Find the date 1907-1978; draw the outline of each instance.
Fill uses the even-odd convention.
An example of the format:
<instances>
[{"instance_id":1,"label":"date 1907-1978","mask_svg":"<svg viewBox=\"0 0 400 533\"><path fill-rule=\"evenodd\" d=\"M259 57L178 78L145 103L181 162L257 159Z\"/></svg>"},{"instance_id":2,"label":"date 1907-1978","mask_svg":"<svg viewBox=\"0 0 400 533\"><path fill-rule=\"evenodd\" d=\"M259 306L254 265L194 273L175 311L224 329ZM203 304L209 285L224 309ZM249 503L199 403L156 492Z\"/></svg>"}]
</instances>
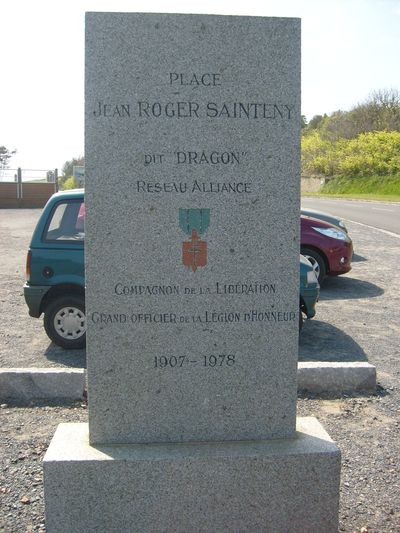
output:
<instances>
[{"instance_id":1,"label":"date 1907-1978","mask_svg":"<svg viewBox=\"0 0 400 533\"><path fill-rule=\"evenodd\" d=\"M198 365L204 367L232 367L235 363L235 355L231 354L227 355L223 354L211 355L195 356L191 357L186 355L178 356L154 356L154 368L181 368L187 365Z\"/></svg>"}]
</instances>

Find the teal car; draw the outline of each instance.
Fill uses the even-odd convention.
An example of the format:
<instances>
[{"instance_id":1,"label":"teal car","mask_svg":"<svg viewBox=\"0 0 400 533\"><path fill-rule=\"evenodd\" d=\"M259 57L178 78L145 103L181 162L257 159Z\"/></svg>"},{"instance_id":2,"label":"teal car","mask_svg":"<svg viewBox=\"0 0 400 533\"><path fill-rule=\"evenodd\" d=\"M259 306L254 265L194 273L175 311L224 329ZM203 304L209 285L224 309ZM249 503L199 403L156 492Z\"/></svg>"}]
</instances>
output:
<instances>
[{"instance_id":1,"label":"teal car","mask_svg":"<svg viewBox=\"0 0 400 533\"><path fill-rule=\"evenodd\" d=\"M33 234L27 257L26 270L27 281L24 286L24 295L31 316L38 318L43 314L45 331L51 340L59 346L71 349L84 347L86 340L84 250L84 222L85 214L83 189L54 194L46 204Z\"/></svg>"},{"instance_id":2,"label":"teal car","mask_svg":"<svg viewBox=\"0 0 400 533\"><path fill-rule=\"evenodd\" d=\"M299 329L302 330L303 320L303 314L309 319L314 317L316 313L315 305L318 300L320 287L313 266L307 258L300 254L300 302L299 325Z\"/></svg>"},{"instance_id":3,"label":"teal car","mask_svg":"<svg viewBox=\"0 0 400 533\"><path fill-rule=\"evenodd\" d=\"M73 349L84 348L86 341L85 291L84 254L84 231L85 209L83 189L55 193L50 199L44 209L33 234L27 257L27 280L24 286L24 294L30 316L38 318L43 314L45 331L52 341L63 348ZM315 306L319 293L319 286L312 266L306 259L300 257L300 303L299 324L300 330L303 322L303 314L310 318L315 315Z\"/></svg>"}]
</instances>

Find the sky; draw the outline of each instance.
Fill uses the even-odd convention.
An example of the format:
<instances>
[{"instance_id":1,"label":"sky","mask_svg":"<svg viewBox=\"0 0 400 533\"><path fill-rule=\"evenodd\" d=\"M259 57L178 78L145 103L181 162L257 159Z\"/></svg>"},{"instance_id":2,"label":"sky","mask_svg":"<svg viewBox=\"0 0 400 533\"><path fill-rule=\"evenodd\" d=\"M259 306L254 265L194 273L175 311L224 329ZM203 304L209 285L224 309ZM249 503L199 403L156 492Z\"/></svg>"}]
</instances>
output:
<instances>
[{"instance_id":1,"label":"sky","mask_svg":"<svg viewBox=\"0 0 400 533\"><path fill-rule=\"evenodd\" d=\"M35 0L3 0L0 10L0 45L1 55L0 102L0 145L18 151L9 164L13 168L48 170L58 168L60 173L64 162L84 153L84 12L90 11L157 12L296 17L302 18L302 113L309 120L316 114L329 114L338 109L347 110L366 99L372 91L387 88L400 88L400 0L247 0L236 5L230 0L203 0L199 2L188 0L147 0L143 2L132 0Z\"/></svg>"}]
</instances>

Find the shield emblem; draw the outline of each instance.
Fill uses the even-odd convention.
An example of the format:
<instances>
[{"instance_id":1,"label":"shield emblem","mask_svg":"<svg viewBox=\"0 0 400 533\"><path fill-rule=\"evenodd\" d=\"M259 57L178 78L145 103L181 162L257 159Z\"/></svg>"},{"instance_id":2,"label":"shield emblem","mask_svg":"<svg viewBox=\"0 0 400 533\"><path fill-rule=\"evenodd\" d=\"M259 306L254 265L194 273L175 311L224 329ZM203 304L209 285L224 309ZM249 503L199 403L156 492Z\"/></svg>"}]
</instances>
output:
<instances>
[{"instance_id":1,"label":"shield emblem","mask_svg":"<svg viewBox=\"0 0 400 533\"><path fill-rule=\"evenodd\" d=\"M204 267L207 263L207 242L200 239L199 240L196 230L193 230L191 240L188 242L184 242L182 246L182 261L184 265L191 268L195 272L198 267Z\"/></svg>"}]
</instances>

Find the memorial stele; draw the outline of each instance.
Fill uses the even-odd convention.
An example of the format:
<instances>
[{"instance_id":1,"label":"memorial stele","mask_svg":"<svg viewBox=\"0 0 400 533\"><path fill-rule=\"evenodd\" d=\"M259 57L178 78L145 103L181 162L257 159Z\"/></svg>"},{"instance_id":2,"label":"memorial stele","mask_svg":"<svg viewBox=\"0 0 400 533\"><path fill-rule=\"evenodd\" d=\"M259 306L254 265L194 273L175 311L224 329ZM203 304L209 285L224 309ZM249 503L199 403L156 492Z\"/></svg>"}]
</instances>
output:
<instances>
[{"instance_id":1,"label":"memorial stele","mask_svg":"<svg viewBox=\"0 0 400 533\"><path fill-rule=\"evenodd\" d=\"M300 66L300 19L286 18L129 13L86 13L85 121L86 295L89 424L60 424L45 457L46 528L49 533L235 531L308 532L337 531L340 451L314 418L296 419L299 304Z\"/></svg>"}]
</instances>

